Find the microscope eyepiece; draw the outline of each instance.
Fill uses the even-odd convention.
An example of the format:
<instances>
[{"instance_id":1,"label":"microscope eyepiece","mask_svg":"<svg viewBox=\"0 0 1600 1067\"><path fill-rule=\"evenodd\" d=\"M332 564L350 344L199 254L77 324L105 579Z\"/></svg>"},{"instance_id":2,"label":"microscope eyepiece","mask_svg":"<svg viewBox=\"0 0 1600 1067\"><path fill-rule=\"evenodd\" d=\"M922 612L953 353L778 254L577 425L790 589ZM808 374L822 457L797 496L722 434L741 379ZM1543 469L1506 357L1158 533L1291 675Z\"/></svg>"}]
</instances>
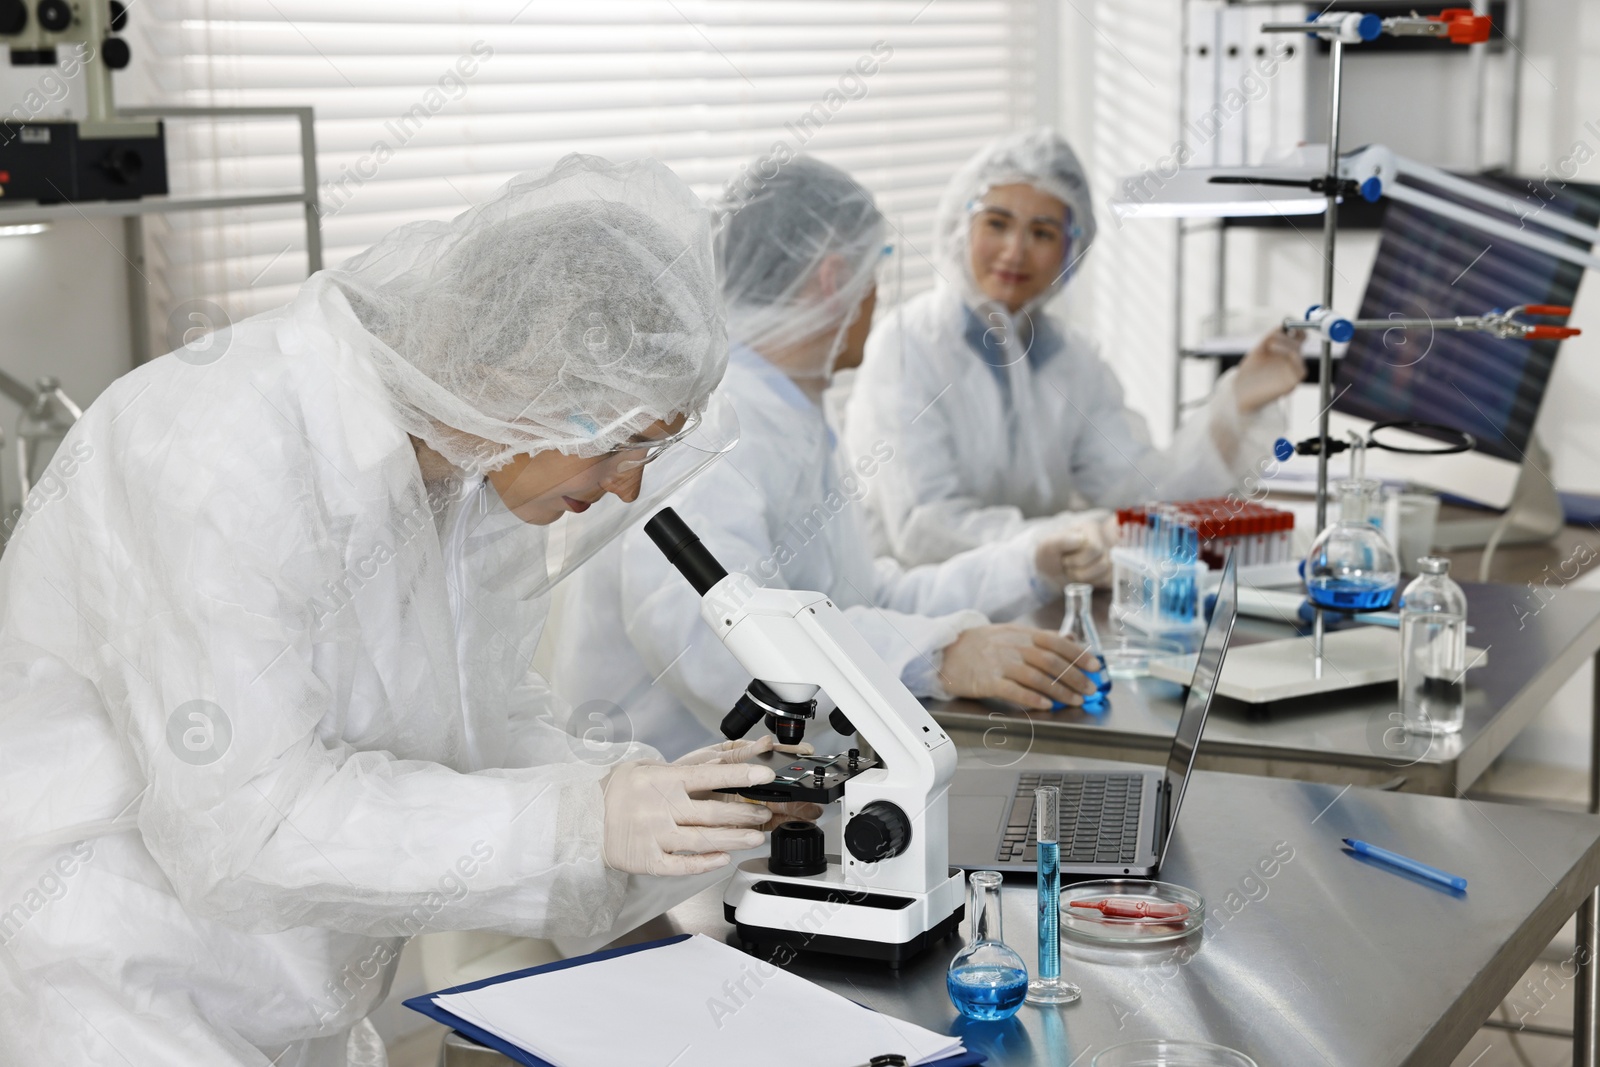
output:
<instances>
[{"instance_id":1,"label":"microscope eyepiece","mask_svg":"<svg viewBox=\"0 0 1600 1067\"><path fill-rule=\"evenodd\" d=\"M684 576L699 595L704 596L719 582L727 576L727 572L674 510L670 507L664 508L647 521L644 528L646 533L667 558Z\"/></svg>"}]
</instances>

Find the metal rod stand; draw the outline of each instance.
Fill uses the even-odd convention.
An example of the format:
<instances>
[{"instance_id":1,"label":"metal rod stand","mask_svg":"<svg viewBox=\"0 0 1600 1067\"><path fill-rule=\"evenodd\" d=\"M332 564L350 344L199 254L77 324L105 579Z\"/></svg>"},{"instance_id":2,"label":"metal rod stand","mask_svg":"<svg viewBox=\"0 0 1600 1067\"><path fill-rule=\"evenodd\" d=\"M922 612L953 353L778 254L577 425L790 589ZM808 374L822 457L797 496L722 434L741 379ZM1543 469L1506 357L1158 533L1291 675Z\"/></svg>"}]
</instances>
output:
<instances>
[{"instance_id":1,"label":"metal rod stand","mask_svg":"<svg viewBox=\"0 0 1600 1067\"><path fill-rule=\"evenodd\" d=\"M1321 345L1319 368L1320 411L1316 522L1318 536L1327 527L1329 432L1332 397L1332 342L1325 338ZM1330 43L1330 92L1327 173L1331 178L1337 179L1339 155L1340 104L1343 42L1335 37ZM1324 226L1323 307L1334 307L1335 255L1338 202L1335 181L1329 181ZM1323 666L1324 611L1317 606L1313 626L1314 677L1321 678Z\"/></svg>"}]
</instances>

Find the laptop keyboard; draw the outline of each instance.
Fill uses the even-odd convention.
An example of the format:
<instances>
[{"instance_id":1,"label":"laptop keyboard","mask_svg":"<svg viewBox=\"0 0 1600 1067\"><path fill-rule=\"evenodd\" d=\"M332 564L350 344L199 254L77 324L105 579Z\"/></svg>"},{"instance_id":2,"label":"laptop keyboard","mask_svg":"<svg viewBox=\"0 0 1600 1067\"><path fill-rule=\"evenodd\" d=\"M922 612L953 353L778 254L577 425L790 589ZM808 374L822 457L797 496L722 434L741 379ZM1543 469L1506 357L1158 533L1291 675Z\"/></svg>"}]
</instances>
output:
<instances>
[{"instance_id":1,"label":"laptop keyboard","mask_svg":"<svg viewBox=\"0 0 1600 1067\"><path fill-rule=\"evenodd\" d=\"M1061 790L1060 829L1060 859L1062 863L1133 863L1136 852L1142 803L1143 775L1053 772L1022 772L996 858L997 862L1036 862L1037 835L1033 790L1040 786L1058 786Z\"/></svg>"}]
</instances>

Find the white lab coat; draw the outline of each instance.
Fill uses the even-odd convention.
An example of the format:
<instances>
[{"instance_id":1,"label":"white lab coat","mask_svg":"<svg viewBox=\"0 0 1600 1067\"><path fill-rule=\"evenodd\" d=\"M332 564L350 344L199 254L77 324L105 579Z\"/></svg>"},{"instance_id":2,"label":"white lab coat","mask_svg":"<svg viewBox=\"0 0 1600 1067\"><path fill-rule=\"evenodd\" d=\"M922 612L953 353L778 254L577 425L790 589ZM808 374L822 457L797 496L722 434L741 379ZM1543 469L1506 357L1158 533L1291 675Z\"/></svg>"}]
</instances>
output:
<instances>
[{"instance_id":1,"label":"white lab coat","mask_svg":"<svg viewBox=\"0 0 1600 1067\"><path fill-rule=\"evenodd\" d=\"M873 557L860 497L866 488L906 461L902 453L877 442L842 454L821 409L782 372L747 347L734 346L722 390L737 410L741 437L735 449L682 490L670 503L729 572L742 572L763 586L824 591L916 695L944 695L936 676L943 649L967 628L1030 611L1055 594L1035 573L1031 537L986 547L935 567L905 569L891 559ZM700 598L640 528L623 536L581 567L567 587L551 680L559 695L602 737L642 739L671 757L718 738L717 726L749 684L750 677L699 617ZM839 740L821 726L806 732L825 752Z\"/></svg>"},{"instance_id":2,"label":"white lab coat","mask_svg":"<svg viewBox=\"0 0 1600 1067\"><path fill-rule=\"evenodd\" d=\"M853 452L877 441L888 442L899 459L867 488L877 547L909 565L936 562L962 551L1061 520L1062 513L1089 507L1118 507L1145 500L1194 498L1227 492L1269 449L1285 423L1280 404L1271 404L1249 419L1239 416L1231 372L1223 376L1204 409L1185 422L1168 448L1152 448L1144 419L1126 406L1118 377L1090 344L1041 311L1014 319L990 304L975 312L953 286L942 283L891 311L872 331L847 411L845 436Z\"/></svg>"},{"instance_id":3,"label":"white lab coat","mask_svg":"<svg viewBox=\"0 0 1600 1067\"><path fill-rule=\"evenodd\" d=\"M319 275L290 306L235 325L221 359L199 367L170 354L116 381L72 429L0 568L0 1063L303 1067L384 1061L370 1025L346 1036L387 993L403 938L423 930L486 929L533 937L593 935L609 928L627 880L601 864L602 778L618 753L599 763L552 720L546 688L527 668L545 616L545 599L519 596L515 562L543 549L544 531L515 521L479 479L435 516L410 442L374 381L346 298Z\"/></svg>"}]
</instances>

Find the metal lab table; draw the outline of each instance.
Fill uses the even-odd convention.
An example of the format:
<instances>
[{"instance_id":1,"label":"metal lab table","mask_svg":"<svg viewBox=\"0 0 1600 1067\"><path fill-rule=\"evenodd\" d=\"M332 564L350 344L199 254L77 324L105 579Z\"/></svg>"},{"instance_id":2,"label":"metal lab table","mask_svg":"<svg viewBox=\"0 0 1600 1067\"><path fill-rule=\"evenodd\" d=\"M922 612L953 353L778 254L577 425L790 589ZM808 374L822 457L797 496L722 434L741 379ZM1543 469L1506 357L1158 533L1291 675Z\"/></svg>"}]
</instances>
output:
<instances>
[{"instance_id":1,"label":"metal lab table","mask_svg":"<svg viewBox=\"0 0 1600 1067\"><path fill-rule=\"evenodd\" d=\"M1172 949L1109 950L1064 943L1062 972L1084 989L1080 1003L1050 1011L1026 1006L1006 1024L963 1024L947 997L943 976L957 942L938 945L899 972L803 954L791 969L861 1003L940 1032L956 1033L997 1067L1088 1065L1094 1053L1116 1043L1154 1037L1207 1040L1246 1051L1263 1067L1279 1065L1448 1065L1600 879L1600 817L1282 780L1202 772L1190 783L1180 829L1162 877L1197 889L1208 901L1207 927L1182 963ZM615 942L622 945L692 931L728 941L719 886L705 891ZM1469 879L1468 892L1457 895L1343 853L1339 839L1358 836L1437 864ZM1005 939L1033 966L1037 959L1034 890L1024 881L1005 889ZM793 1036L821 1067L846 1067L827 1059L825 1035L808 1035L801 1019ZM1259 865L1276 850L1293 854L1267 878ZM1082 766L1091 762L1035 758L1029 765ZM464 1050L447 1064L504 1063L499 1059L469 1059Z\"/></svg>"},{"instance_id":2,"label":"metal lab table","mask_svg":"<svg viewBox=\"0 0 1600 1067\"><path fill-rule=\"evenodd\" d=\"M1371 686L1262 707L1218 698L1209 717L1199 755L1201 768L1341 784L1380 785L1449 796L1465 792L1580 666L1600 653L1600 593L1560 589L1543 605L1525 586L1462 583L1468 597L1473 646L1488 649L1488 664L1469 673L1465 724L1459 736L1433 739L1408 737L1399 729L1394 685ZM931 703L930 712L960 745L983 748L985 763L1005 767L1027 752L1071 754L1147 763L1165 762L1181 707L1181 687L1152 679L1116 682L1107 712L1094 716L1072 708L1057 712L1026 711L1009 704L958 700ZM1235 644L1290 636L1288 626L1241 616L1233 640ZM1599 761L1591 770L1591 798L1600 797Z\"/></svg>"}]
</instances>

